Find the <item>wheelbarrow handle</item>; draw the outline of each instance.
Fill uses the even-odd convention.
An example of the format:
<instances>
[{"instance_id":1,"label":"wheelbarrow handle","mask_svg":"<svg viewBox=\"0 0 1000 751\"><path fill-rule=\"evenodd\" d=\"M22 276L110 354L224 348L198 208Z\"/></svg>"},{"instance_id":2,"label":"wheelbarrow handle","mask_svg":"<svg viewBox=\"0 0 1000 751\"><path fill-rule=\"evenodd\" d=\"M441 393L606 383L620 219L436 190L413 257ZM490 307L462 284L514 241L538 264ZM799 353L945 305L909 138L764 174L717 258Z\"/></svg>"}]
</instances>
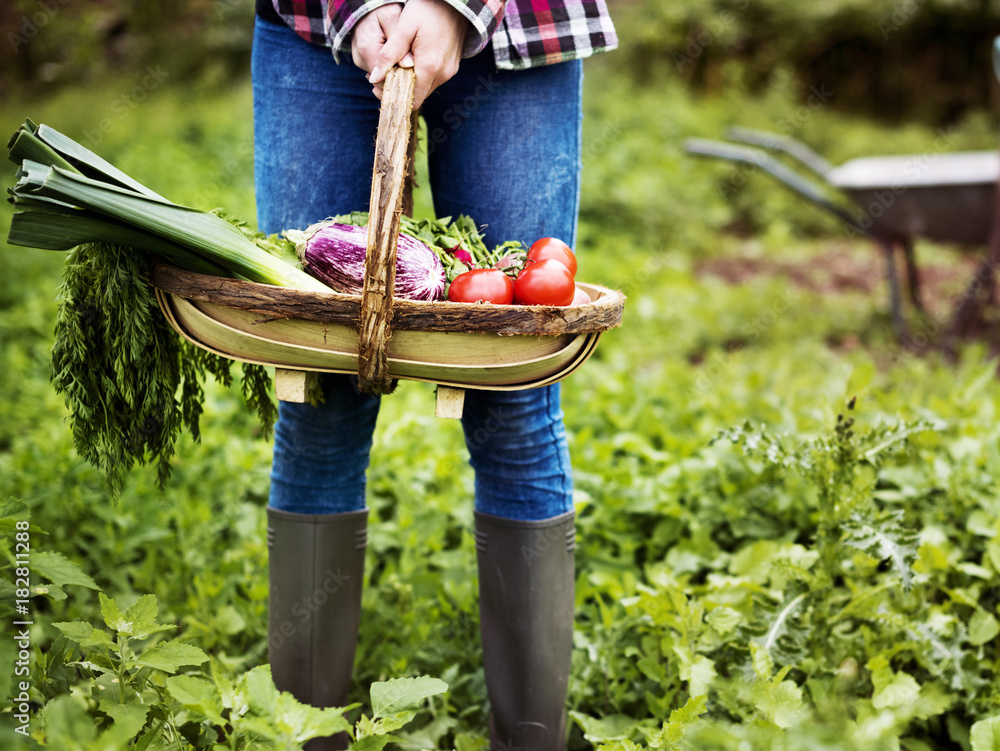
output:
<instances>
[{"instance_id":1,"label":"wheelbarrow handle","mask_svg":"<svg viewBox=\"0 0 1000 751\"><path fill-rule=\"evenodd\" d=\"M846 209L830 200L820 186L799 174L772 156L762 149L743 146L705 139L694 139L685 141L685 150L690 154L715 158L752 165L768 173L787 188L811 201L861 232L865 231Z\"/></svg>"},{"instance_id":2,"label":"wheelbarrow handle","mask_svg":"<svg viewBox=\"0 0 1000 751\"><path fill-rule=\"evenodd\" d=\"M997 36L994 40L992 59L993 66L995 75L999 83L1000 81L1000 36Z\"/></svg>"},{"instance_id":3,"label":"wheelbarrow handle","mask_svg":"<svg viewBox=\"0 0 1000 751\"><path fill-rule=\"evenodd\" d=\"M825 179L833 167L828 161L803 143L789 136L766 131L740 127L733 127L727 130L727 137L735 141L782 152L788 155L817 175Z\"/></svg>"}]
</instances>

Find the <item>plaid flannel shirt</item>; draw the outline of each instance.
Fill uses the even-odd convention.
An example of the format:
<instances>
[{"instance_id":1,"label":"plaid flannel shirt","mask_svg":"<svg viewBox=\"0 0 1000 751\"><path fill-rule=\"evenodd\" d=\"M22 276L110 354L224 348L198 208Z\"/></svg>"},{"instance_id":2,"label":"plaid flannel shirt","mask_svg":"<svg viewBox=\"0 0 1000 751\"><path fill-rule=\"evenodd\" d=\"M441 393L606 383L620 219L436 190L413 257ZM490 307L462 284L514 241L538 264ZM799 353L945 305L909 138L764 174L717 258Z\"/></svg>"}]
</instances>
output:
<instances>
[{"instance_id":1,"label":"plaid flannel shirt","mask_svg":"<svg viewBox=\"0 0 1000 751\"><path fill-rule=\"evenodd\" d=\"M470 26L463 52L463 57L472 57L491 43L496 64L500 69L521 69L585 57L617 47L617 37L607 9L606 0L445 0L469 20ZM376 8L399 0L260 0L257 6L272 5L275 15L310 43L331 47L335 57L349 45L350 33L360 19Z\"/></svg>"}]
</instances>

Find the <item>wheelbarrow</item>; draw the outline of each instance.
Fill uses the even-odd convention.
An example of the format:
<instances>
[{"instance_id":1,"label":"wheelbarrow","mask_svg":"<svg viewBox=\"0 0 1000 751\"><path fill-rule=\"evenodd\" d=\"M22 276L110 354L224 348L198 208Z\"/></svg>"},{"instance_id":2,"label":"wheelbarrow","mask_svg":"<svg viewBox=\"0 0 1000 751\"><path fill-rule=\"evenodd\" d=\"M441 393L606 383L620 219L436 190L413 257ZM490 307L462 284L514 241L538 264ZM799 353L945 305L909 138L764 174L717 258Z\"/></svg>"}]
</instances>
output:
<instances>
[{"instance_id":1,"label":"wheelbarrow","mask_svg":"<svg viewBox=\"0 0 1000 751\"><path fill-rule=\"evenodd\" d=\"M902 247L907 268L910 298L917 309L922 309L913 244L915 236L960 245L988 245L995 221L997 186L1000 175L1000 154L996 151L952 152L935 151L922 154L862 157L835 166L801 142L784 135L743 128L731 128L726 135L739 144L692 138L685 143L687 153L747 164L772 176L787 188L836 216L850 233L868 236L881 246L886 262L892 320L897 337L905 334L899 281L895 261L895 247ZM810 174L808 178L775 156L776 152L784 155Z\"/></svg>"}]
</instances>

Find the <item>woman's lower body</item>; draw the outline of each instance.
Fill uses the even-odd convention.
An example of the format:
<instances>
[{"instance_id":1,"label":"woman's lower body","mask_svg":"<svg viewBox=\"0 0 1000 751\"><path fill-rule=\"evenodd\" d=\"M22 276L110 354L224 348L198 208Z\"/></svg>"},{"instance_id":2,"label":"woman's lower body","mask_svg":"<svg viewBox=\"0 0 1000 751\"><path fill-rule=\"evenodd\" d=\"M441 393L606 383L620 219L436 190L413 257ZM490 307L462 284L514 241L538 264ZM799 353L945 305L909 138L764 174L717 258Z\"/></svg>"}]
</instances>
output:
<instances>
[{"instance_id":1,"label":"woman's lower body","mask_svg":"<svg viewBox=\"0 0 1000 751\"><path fill-rule=\"evenodd\" d=\"M480 570L480 601L487 679L492 705L495 744L543 750L561 748L563 728L551 726L562 716L572 639L572 483L558 385L512 392L468 391L462 423L475 477L476 536ZM380 399L358 393L348 375L323 377L325 401L320 407L281 402L277 421L269 507L271 555L271 663L276 682L305 701L323 705L345 703L353 658L364 558L366 473ZM581 63L575 62L516 72L496 70L490 51L463 62L459 73L431 95L420 110L426 125L429 180L437 216L469 215L484 226L487 245L554 235L574 244L579 196ZM336 65L329 50L309 45L287 28L257 20L253 56L256 189L259 227L268 233L303 227L329 216L367 208L379 107L363 72L348 61ZM291 610L317 592L327 593L316 617L301 621Z\"/></svg>"}]
</instances>

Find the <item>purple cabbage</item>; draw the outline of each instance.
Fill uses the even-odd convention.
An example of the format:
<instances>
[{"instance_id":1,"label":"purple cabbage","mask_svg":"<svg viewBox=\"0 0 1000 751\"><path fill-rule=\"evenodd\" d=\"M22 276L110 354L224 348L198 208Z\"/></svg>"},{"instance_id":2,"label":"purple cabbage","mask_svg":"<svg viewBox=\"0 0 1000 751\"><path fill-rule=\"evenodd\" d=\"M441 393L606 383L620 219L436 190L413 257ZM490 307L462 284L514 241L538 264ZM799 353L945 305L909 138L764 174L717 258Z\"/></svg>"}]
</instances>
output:
<instances>
[{"instance_id":1,"label":"purple cabbage","mask_svg":"<svg viewBox=\"0 0 1000 751\"><path fill-rule=\"evenodd\" d=\"M297 250L305 271L340 292L361 295L363 288L367 235L367 228L330 222L325 222L310 226L302 235ZM415 238L400 233L398 237L394 296L414 300L431 301L443 299L446 281L444 266L433 250Z\"/></svg>"}]
</instances>

